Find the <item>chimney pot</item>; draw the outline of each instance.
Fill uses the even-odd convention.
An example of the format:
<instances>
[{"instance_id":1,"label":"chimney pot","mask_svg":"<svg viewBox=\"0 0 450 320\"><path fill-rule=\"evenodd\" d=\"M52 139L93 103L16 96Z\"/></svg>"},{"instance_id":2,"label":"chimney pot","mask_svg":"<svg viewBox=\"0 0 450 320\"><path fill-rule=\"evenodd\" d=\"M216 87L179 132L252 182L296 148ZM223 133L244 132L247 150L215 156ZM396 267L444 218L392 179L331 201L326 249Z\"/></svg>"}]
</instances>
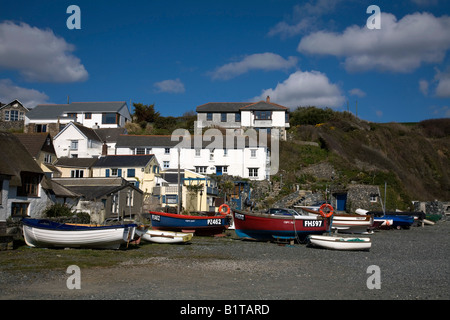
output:
<instances>
[{"instance_id":1,"label":"chimney pot","mask_svg":"<svg viewBox=\"0 0 450 320\"><path fill-rule=\"evenodd\" d=\"M267 96L266 101L268 103L270 103L270 96Z\"/></svg>"},{"instance_id":2,"label":"chimney pot","mask_svg":"<svg viewBox=\"0 0 450 320\"><path fill-rule=\"evenodd\" d=\"M108 147L105 141L102 146L102 156L107 156L108 151Z\"/></svg>"}]
</instances>

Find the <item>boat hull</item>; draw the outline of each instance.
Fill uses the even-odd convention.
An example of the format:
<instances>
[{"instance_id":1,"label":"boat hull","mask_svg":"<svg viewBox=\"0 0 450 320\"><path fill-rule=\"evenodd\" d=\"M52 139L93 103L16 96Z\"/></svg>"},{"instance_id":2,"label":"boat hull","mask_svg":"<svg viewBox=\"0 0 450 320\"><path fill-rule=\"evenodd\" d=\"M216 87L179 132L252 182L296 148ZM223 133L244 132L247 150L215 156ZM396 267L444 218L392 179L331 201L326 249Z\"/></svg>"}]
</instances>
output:
<instances>
[{"instance_id":1,"label":"boat hull","mask_svg":"<svg viewBox=\"0 0 450 320\"><path fill-rule=\"evenodd\" d=\"M333 217L331 228L339 232L360 233L365 233L372 228L374 219L372 215L348 214L334 214ZM299 207L304 211L310 215L314 216L318 216L320 212L313 210L309 209L306 207Z\"/></svg>"},{"instance_id":2,"label":"boat hull","mask_svg":"<svg viewBox=\"0 0 450 320\"><path fill-rule=\"evenodd\" d=\"M339 250L369 250L371 247L371 238L357 238L353 237L349 238L329 236L312 235L308 237L310 242L312 245L328 249Z\"/></svg>"},{"instance_id":3,"label":"boat hull","mask_svg":"<svg viewBox=\"0 0 450 320\"><path fill-rule=\"evenodd\" d=\"M321 217L305 216L296 216L295 218L291 216L280 216L263 213L258 213L248 212L232 209L236 235L242 238L249 238L262 241L272 241L278 239L298 239L301 241L305 240L308 235L313 234L321 234L327 231L328 227L328 220Z\"/></svg>"},{"instance_id":4,"label":"boat hull","mask_svg":"<svg viewBox=\"0 0 450 320\"><path fill-rule=\"evenodd\" d=\"M160 212L151 212L151 224L153 229L179 232L188 231L200 236L209 236L223 233L228 227L230 223L230 217L222 215L216 216L198 216L175 214Z\"/></svg>"},{"instance_id":5,"label":"boat hull","mask_svg":"<svg viewBox=\"0 0 450 320\"><path fill-rule=\"evenodd\" d=\"M121 245L133 240L136 227L134 224L107 226L95 226L97 227L63 224L52 222L47 220L33 219L23 219L23 233L26 244L31 247L48 248L86 248L109 249L119 249Z\"/></svg>"},{"instance_id":6,"label":"boat hull","mask_svg":"<svg viewBox=\"0 0 450 320\"><path fill-rule=\"evenodd\" d=\"M138 230L137 232L141 237L144 240L148 242L164 244L172 244L189 242L193 237L193 233L188 233L178 232L159 230L153 230L149 229L144 231Z\"/></svg>"},{"instance_id":7,"label":"boat hull","mask_svg":"<svg viewBox=\"0 0 450 320\"><path fill-rule=\"evenodd\" d=\"M384 221L388 221L392 223L387 227L394 228L409 228L414 222L414 217L412 216L398 215L386 215L382 216L373 218L376 220Z\"/></svg>"}]
</instances>

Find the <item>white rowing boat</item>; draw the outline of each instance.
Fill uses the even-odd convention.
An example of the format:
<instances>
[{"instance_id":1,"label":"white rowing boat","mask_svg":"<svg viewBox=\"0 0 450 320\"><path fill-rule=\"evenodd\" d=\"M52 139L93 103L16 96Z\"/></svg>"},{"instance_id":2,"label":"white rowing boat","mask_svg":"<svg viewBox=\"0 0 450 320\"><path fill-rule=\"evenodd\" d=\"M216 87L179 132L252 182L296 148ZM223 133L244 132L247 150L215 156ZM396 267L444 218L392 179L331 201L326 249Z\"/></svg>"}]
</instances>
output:
<instances>
[{"instance_id":1,"label":"white rowing boat","mask_svg":"<svg viewBox=\"0 0 450 320\"><path fill-rule=\"evenodd\" d=\"M161 243L184 243L190 241L193 237L193 233L178 232L158 230L148 229L143 230L138 228L137 233L142 239L148 242Z\"/></svg>"},{"instance_id":2,"label":"white rowing boat","mask_svg":"<svg viewBox=\"0 0 450 320\"><path fill-rule=\"evenodd\" d=\"M341 237L321 235L309 235L309 241L312 245L329 249L340 250L369 250L371 247L371 238L353 237Z\"/></svg>"}]
</instances>

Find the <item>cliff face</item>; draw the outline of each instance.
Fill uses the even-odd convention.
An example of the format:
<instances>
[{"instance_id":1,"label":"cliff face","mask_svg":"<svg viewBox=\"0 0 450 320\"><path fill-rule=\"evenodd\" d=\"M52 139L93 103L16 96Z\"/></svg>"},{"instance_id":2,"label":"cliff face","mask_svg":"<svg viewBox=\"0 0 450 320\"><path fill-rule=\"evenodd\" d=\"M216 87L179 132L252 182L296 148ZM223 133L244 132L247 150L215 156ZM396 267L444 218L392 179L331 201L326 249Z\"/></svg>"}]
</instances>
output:
<instances>
[{"instance_id":1,"label":"cliff face","mask_svg":"<svg viewBox=\"0 0 450 320\"><path fill-rule=\"evenodd\" d=\"M412 200L419 200L424 201L437 199L446 201L450 199L450 119L442 119L428 120L413 124L387 123L370 123L356 118L349 114L335 112L324 122L313 124L305 124L291 123L288 141L280 145L280 168L286 172L292 172L290 180L283 179L293 183L316 183L327 180L343 184L351 182L384 186L385 181L391 188L391 197L395 197L398 202L408 203ZM309 170L319 163L325 163L333 168L328 179ZM319 143L318 147L302 145L299 141L311 141Z\"/></svg>"}]
</instances>

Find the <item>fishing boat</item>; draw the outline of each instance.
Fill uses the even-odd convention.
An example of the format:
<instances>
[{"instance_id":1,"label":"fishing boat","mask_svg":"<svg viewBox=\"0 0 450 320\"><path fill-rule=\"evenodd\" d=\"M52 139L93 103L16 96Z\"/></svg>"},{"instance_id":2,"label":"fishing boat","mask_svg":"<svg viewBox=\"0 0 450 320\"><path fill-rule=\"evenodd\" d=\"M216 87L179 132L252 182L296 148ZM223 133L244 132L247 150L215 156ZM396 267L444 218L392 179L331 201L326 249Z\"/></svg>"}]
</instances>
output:
<instances>
[{"instance_id":1,"label":"fishing boat","mask_svg":"<svg viewBox=\"0 0 450 320\"><path fill-rule=\"evenodd\" d=\"M388 214L387 214L380 217L375 216L374 219L375 220L389 221L390 222L388 226L388 228L395 228L399 229L403 228L406 229L410 227L414 222L414 216L397 215L393 214L392 215Z\"/></svg>"},{"instance_id":2,"label":"fishing boat","mask_svg":"<svg viewBox=\"0 0 450 320\"><path fill-rule=\"evenodd\" d=\"M273 214L266 212L251 212L234 209L232 209L236 235L245 239L253 239L263 241L276 241L282 239L286 239L304 241L309 234L321 234L327 231L329 225L328 220L320 216L314 216L300 215L293 210L292 215L278 214Z\"/></svg>"},{"instance_id":3,"label":"fishing boat","mask_svg":"<svg viewBox=\"0 0 450 320\"><path fill-rule=\"evenodd\" d=\"M341 250L369 250L371 247L371 239L366 237L362 238L363 237L341 237L325 235L309 235L308 238L309 242L314 246L320 247L328 249Z\"/></svg>"},{"instance_id":4,"label":"fishing boat","mask_svg":"<svg viewBox=\"0 0 450 320\"><path fill-rule=\"evenodd\" d=\"M22 218L23 229L23 233L26 244L31 247L50 248L86 248L109 249L119 249L122 244L126 244L134 239L135 232L137 224L130 224L103 226L80 225L60 223L43 219Z\"/></svg>"},{"instance_id":5,"label":"fishing boat","mask_svg":"<svg viewBox=\"0 0 450 320\"><path fill-rule=\"evenodd\" d=\"M184 243L189 242L193 237L193 233L180 232L166 231L162 230L144 229L137 229L136 232L140 236L142 240L149 242L165 244L169 244Z\"/></svg>"},{"instance_id":6,"label":"fishing boat","mask_svg":"<svg viewBox=\"0 0 450 320\"><path fill-rule=\"evenodd\" d=\"M349 214L334 214L332 222L331 229L339 232L350 233L365 233L372 229L374 220L373 215ZM311 209L307 207L301 207L301 209L306 213L313 216L318 216L320 215L319 211Z\"/></svg>"},{"instance_id":7,"label":"fishing boat","mask_svg":"<svg viewBox=\"0 0 450 320\"><path fill-rule=\"evenodd\" d=\"M185 215L150 211L152 229L180 232L189 232L201 236L208 236L220 234L226 230L230 224L231 216L220 214L215 216Z\"/></svg>"}]
</instances>

